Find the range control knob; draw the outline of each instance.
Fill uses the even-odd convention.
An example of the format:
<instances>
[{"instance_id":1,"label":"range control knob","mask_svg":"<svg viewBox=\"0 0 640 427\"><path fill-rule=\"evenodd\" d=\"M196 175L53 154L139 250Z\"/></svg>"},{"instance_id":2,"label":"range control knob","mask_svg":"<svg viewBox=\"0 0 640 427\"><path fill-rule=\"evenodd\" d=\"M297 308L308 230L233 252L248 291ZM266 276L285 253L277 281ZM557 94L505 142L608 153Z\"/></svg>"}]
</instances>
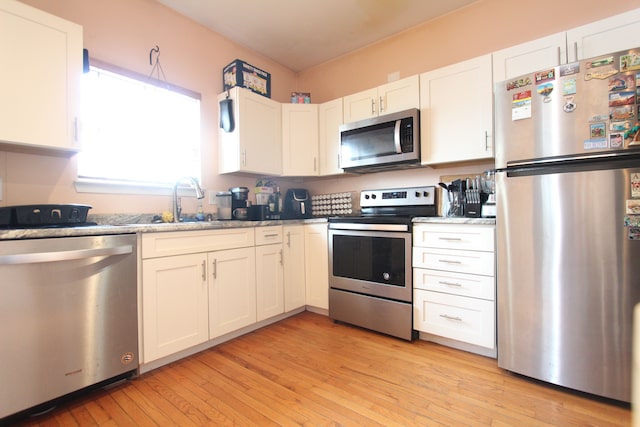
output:
<instances>
[{"instance_id":1,"label":"range control knob","mask_svg":"<svg viewBox=\"0 0 640 427\"><path fill-rule=\"evenodd\" d=\"M418 191L415 192L415 197L420 197L421 195L422 194Z\"/></svg>"},{"instance_id":2,"label":"range control knob","mask_svg":"<svg viewBox=\"0 0 640 427\"><path fill-rule=\"evenodd\" d=\"M372 194L371 197L372 199L376 199L377 198L376 194Z\"/></svg>"},{"instance_id":3,"label":"range control knob","mask_svg":"<svg viewBox=\"0 0 640 427\"><path fill-rule=\"evenodd\" d=\"M429 197L429 193L430 194L428 191L424 191L423 193L424 197Z\"/></svg>"},{"instance_id":4,"label":"range control knob","mask_svg":"<svg viewBox=\"0 0 640 427\"><path fill-rule=\"evenodd\" d=\"M364 197L367 201L370 197L368 194L365 194Z\"/></svg>"}]
</instances>

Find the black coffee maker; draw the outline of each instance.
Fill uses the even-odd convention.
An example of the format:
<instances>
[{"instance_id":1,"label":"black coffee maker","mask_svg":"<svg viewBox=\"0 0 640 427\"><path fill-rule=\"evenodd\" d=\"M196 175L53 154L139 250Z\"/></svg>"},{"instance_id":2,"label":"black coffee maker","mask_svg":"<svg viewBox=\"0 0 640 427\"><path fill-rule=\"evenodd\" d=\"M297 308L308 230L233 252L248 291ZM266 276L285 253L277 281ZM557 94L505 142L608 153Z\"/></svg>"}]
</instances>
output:
<instances>
[{"instance_id":1,"label":"black coffee maker","mask_svg":"<svg viewBox=\"0 0 640 427\"><path fill-rule=\"evenodd\" d=\"M231 200L232 219L247 219L247 214L246 209L248 205L248 201L249 189L246 187L234 187L229 189L232 195ZM239 208L244 208L245 212L240 214Z\"/></svg>"},{"instance_id":2,"label":"black coffee maker","mask_svg":"<svg viewBox=\"0 0 640 427\"><path fill-rule=\"evenodd\" d=\"M307 189L289 189L285 195L284 204L284 219L303 219L312 217L311 197Z\"/></svg>"}]
</instances>

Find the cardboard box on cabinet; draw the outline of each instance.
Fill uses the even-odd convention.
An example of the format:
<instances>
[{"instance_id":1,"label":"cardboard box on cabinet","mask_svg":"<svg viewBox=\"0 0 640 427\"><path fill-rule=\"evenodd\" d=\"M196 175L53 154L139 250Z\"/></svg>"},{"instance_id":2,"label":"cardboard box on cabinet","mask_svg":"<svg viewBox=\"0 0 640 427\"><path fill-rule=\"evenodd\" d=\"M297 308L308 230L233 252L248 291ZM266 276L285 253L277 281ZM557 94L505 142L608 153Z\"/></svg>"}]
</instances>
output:
<instances>
[{"instance_id":1,"label":"cardboard box on cabinet","mask_svg":"<svg viewBox=\"0 0 640 427\"><path fill-rule=\"evenodd\" d=\"M254 92L269 98L271 97L271 74L239 59L235 60L223 68L223 89L227 90L233 87L238 86L246 88Z\"/></svg>"}]
</instances>

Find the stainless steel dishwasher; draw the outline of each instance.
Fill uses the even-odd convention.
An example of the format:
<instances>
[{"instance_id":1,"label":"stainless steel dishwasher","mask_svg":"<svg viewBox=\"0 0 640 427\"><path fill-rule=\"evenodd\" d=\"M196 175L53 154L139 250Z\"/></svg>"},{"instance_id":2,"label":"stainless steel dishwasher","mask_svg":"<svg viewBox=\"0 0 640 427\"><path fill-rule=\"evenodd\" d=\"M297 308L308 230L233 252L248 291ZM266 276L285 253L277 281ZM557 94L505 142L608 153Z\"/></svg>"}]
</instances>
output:
<instances>
[{"instance_id":1,"label":"stainless steel dishwasher","mask_svg":"<svg viewBox=\"0 0 640 427\"><path fill-rule=\"evenodd\" d=\"M122 235L69 237L5 241L0 241L0 419L37 406L86 387L135 375L139 364L138 351L136 235L131 234Z\"/></svg>"}]
</instances>

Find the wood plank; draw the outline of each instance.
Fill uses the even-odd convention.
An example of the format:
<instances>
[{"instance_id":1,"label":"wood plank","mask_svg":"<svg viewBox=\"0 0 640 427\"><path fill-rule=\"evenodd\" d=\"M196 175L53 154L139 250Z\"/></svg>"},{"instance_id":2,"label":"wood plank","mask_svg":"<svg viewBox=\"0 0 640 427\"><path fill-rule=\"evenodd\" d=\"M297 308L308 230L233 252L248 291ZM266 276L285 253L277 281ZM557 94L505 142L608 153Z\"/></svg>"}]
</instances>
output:
<instances>
[{"instance_id":1,"label":"wood plank","mask_svg":"<svg viewBox=\"0 0 640 427\"><path fill-rule=\"evenodd\" d=\"M211 425L270 426L316 425L367 426L514 426L594 425L618 427L631 425L631 413L628 405L575 392L522 377L500 369L496 360L422 341L407 342L354 327L333 322L325 316L305 312L153 371L109 389L95 391L61 405L56 410L36 418L19 420L18 425L32 426Z\"/></svg>"}]
</instances>

